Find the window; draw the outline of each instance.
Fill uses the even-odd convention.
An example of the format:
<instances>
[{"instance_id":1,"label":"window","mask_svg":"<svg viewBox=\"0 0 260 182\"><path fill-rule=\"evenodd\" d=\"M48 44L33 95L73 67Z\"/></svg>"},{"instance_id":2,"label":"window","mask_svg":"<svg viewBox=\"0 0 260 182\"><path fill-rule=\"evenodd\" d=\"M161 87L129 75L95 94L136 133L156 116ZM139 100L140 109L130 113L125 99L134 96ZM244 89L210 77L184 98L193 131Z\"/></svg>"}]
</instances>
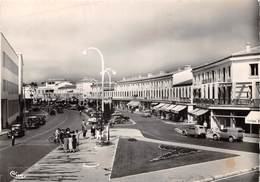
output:
<instances>
[{"instance_id":1,"label":"window","mask_svg":"<svg viewBox=\"0 0 260 182\"><path fill-rule=\"evenodd\" d=\"M258 64L250 64L250 72L251 76L258 76Z\"/></svg>"},{"instance_id":2,"label":"window","mask_svg":"<svg viewBox=\"0 0 260 182\"><path fill-rule=\"evenodd\" d=\"M212 71L212 82L216 81L215 80L215 73L216 72Z\"/></svg>"},{"instance_id":3,"label":"window","mask_svg":"<svg viewBox=\"0 0 260 182\"><path fill-rule=\"evenodd\" d=\"M228 70L228 75L230 79L231 76L231 67L229 65Z\"/></svg>"}]
</instances>

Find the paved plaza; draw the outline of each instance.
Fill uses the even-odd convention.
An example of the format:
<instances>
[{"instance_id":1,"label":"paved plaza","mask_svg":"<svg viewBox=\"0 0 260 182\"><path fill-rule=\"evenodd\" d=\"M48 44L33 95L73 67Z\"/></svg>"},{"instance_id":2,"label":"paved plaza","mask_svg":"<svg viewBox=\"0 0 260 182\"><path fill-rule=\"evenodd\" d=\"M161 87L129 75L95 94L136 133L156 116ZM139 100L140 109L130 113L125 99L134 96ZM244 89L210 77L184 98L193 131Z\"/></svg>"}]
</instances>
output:
<instances>
[{"instance_id":1,"label":"paved plaza","mask_svg":"<svg viewBox=\"0 0 260 182\"><path fill-rule=\"evenodd\" d=\"M23 173L25 178L20 180L13 180L16 181L40 181L97 181L101 182L106 181L124 182L135 181L148 181L152 182L163 181L212 181L215 179L220 179L226 176L233 175L250 171L256 170L258 165L258 161L254 159L258 159L258 154L254 153L231 150L188 144L184 144L173 142L169 142L146 138L142 135L140 131L135 129L122 129L117 128L115 129L111 129L111 145L107 146L96 146L96 140L91 138L88 133L87 139L80 138L79 152L73 153L65 153L57 148L44 157L30 168ZM117 146L118 140L120 137L125 138L133 138L144 141L190 148L225 153L234 154L238 156L234 157L217 160L200 163L151 172L110 179L111 171L113 167L114 158Z\"/></svg>"}]
</instances>

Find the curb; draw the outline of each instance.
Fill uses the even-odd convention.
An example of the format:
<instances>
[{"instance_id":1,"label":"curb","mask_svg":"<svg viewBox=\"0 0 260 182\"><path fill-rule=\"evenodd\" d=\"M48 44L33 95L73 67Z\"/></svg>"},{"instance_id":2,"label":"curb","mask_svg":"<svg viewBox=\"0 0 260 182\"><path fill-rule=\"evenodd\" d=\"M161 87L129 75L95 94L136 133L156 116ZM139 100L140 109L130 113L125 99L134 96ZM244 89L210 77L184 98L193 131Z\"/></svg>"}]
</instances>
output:
<instances>
[{"instance_id":1,"label":"curb","mask_svg":"<svg viewBox=\"0 0 260 182\"><path fill-rule=\"evenodd\" d=\"M250 172L253 172L259 170L259 166L255 166L257 167L253 167L249 169L239 170L241 171L236 171L223 175L218 175L211 177L206 178L204 179L194 181L196 182L207 182L214 181L218 180L217 181L222 179L229 178L241 175L246 174Z\"/></svg>"},{"instance_id":2,"label":"curb","mask_svg":"<svg viewBox=\"0 0 260 182\"><path fill-rule=\"evenodd\" d=\"M111 176L113 169L113 167L115 159L116 154L119 141L120 137L121 138L119 135L118 140L116 143L116 146L114 151L112 163L111 168L111 172L109 176L109 181L111 181Z\"/></svg>"}]
</instances>

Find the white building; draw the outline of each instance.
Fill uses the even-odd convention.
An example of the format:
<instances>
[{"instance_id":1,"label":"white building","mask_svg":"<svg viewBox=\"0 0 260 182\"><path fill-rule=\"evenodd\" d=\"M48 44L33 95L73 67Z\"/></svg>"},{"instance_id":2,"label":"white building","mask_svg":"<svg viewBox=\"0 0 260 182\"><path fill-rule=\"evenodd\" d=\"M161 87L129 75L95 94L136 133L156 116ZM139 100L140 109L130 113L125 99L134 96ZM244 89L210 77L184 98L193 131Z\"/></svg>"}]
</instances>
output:
<instances>
[{"instance_id":1,"label":"white building","mask_svg":"<svg viewBox=\"0 0 260 182\"><path fill-rule=\"evenodd\" d=\"M9 43L2 33L0 33L0 53L1 79L0 78L1 90L0 94L1 96L0 105L1 109L0 118L1 116L0 128L0 132L5 129L9 126L16 121L17 117L20 116L22 91L22 87L23 77L22 78L23 70L23 62L22 55L18 55Z\"/></svg>"},{"instance_id":2,"label":"white building","mask_svg":"<svg viewBox=\"0 0 260 182\"><path fill-rule=\"evenodd\" d=\"M37 89L36 87L35 99L39 99L46 100L55 99L59 97L67 97L67 93L71 92L75 92L75 87L73 83L69 81L62 79L50 79L47 81L39 83Z\"/></svg>"},{"instance_id":3,"label":"white building","mask_svg":"<svg viewBox=\"0 0 260 182\"><path fill-rule=\"evenodd\" d=\"M97 81L93 79L84 78L82 79L77 82L76 83L76 91L82 98L84 100L91 97L93 92L93 84L97 83Z\"/></svg>"},{"instance_id":4,"label":"white building","mask_svg":"<svg viewBox=\"0 0 260 182\"><path fill-rule=\"evenodd\" d=\"M260 77L259 73L260 59L260 47L251 48L248 44L246 50L231 55L223 59L193 68L194 104L197 104L197 110L191 112L191 114L197 116L198 119L204 115L209 115L209 126L212 128L235 127L242 127L248 134L258 134L258 126L256 125L247 123L246 120L247 115L252 111L258 111L258 120L260 120L259 108L260 100Z\"/></svg>"}]
</instances>

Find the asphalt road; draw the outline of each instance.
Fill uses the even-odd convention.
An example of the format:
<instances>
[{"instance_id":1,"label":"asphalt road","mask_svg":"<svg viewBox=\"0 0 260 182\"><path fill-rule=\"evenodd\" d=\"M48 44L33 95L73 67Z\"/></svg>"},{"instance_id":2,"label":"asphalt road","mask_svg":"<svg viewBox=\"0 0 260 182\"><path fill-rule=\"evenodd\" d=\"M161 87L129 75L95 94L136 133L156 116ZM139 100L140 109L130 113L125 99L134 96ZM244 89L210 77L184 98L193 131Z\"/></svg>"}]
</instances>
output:
<instances>
[{"instance_id":1,"label":"asphalt road","mask_svg":"<svg viewBox=\"0 0 260 182\"><path fill-rule=\"evenodd\" d=\"M155 117L146 118L141 116L137 114L133 114L125 111L125 115L127 115L131 118L136 122L136 125L129 127L139 129L145 137L161 140L177 142L184 143L199 145L226 149L244 151L258 153L259 149L258 144L253 143L241 142L236 142L232 143L225 141L214 141L209 139L201 138L197 138L184 136L176 132L174 129L180 125L178 125L168 124L159 119ZM126 126L124 127L128 127L130 126Z\"/></svg>"},{"instance_id":2,"label":"asphalt road","mask_svg":"<svg viewBox=\"0 0 260 182\"><path fill-rule=\"evenodd\" d=\"M12 147L11 145L11 140L4 136L0 136L0 182L7 182L11 180L10 172L13 171L17 172L19 174L21 173L38 161L52 150L58 146L56 144L52 144L48 142L48 137L53 134L56 128L65 128L69 127L69 128L74 130L76 129L80 129L81 121L84 118L76 111L66 111L62 114L59 114L55 116L50 116L46 124L42 126L38 129L26 130L26 136L16 139L16 145Z\"/></svg>"}]
</instances>

